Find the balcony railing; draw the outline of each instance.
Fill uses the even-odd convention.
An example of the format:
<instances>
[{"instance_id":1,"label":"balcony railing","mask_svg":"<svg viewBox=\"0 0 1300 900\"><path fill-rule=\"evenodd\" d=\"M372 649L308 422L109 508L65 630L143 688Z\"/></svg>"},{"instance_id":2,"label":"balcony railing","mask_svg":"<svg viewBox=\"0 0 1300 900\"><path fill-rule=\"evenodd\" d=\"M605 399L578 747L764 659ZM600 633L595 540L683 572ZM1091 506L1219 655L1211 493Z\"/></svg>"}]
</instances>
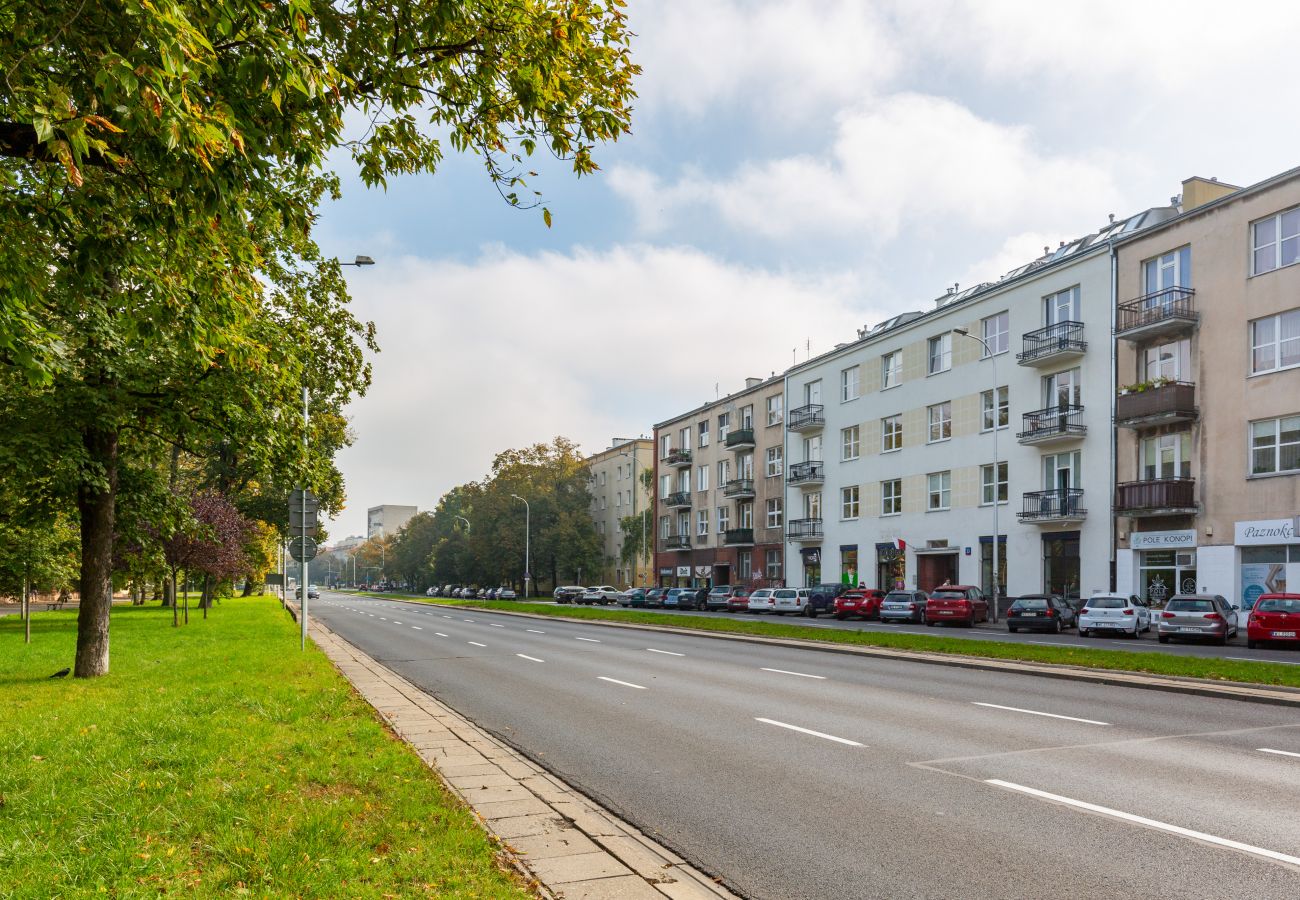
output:
<instances>
[{"instance_id":1,"label":"balcony railing","mask_svg":"<svg viewBox=\"0 0 1300 900\"><path fill-rule=\"evenodd\" d=\"M725 440L725 446L729 449L748 449L753 447L755 443L754 431L752 427L747 427L734 430L727 433Z\"/></svg>"},{"instance_id":2,"label":"balcony railing","mask_svg":"<svg viewBox=\"0 0 1300 900\"><path fill-rule=\"evenodd\" d=\"M753 497L755 493L754 479L748 478L729 480L724 487L724 495L728 497Z\"/></svg>"},{"instance_id":3,"label":"balcony railing","mask_svg":"<svg viewBox=\"0 0 1300 900\"><path fill-rule=\"evenodd\" d=\"M1056 323L1023 335L1023 351L1017 355L1018 364L1031 366L1045 364L1062 356L1075 356L1083 354L1088 347L1084 337L1084 323L1075 321L1066 321Z\"/></svg>"},{"instance_id":4,"label":"balcony railing","mask_svg":"<svg viewBox=\"0 0 1300 900\"><path fill-rule=\"evenodd\" d=\"M1116 490L1115 514L1133 517L1194 514L1197 509L1195 494L1195 479L1182 477L1143 480L1118 484Z\"/></svg>"},{"instance_id":5,"label":"balcony railing","mask_svg":"<svg viewBox=\"0 0 1300 900\"><path fill-rule=\"evenodd\" d=\"M787 484L821 484L824 480L824 462L820 460L792 463L787 470Z\"/></svg>"},{"instance_id":6,"label":"balcony railing","mask_svg":"<svg viewBox=\"0 0 1300 900\"><path fill-rule=\"evenodd\" d=\"M661 500L667 508L689 508L691 505L691 498L689 492L679 491L669 494Z\"/></svg>"},{"instance_id":7,"label":"balcony railing","mask_svg":"<svg viewBox=\"0 0 1300 900\"><path fill-rule=\"evenodd\" d=\"M823 535L823 520L819 518L804 518L789 521L787 527L787 535L790 539L806 541L813 540L820 540Z\"/></svg>"},{"instance_id":8,"label":"balcony railing","mask_svg":"<svg viewBox=\"0 0 1300 900\"><path fill-rule=\"evenodd\" d=\"M791 410L787 416L786 425L788 431L801 431L819 429L824 427L824 406L820 404L809 404Z\"/></svg>"},{"instance_id":9,"label":"balcony railing","mask_svg":"<svg viewBox=\"0 0 1300 900\"><path fill-rule=\"evenodd\" d=\"M727 529L724 533L724 544L729 546L744 545L750 545L754 543L754 532L752 528L740 528L736 529Z\"/></svg>"},{"instance_id":10,"label":"balcony railing","mask_svg":"<svg viewBox=\"0 0 1300 900\"><path fill-rule=\"evenodd\" d=\"M673 449L665 459L667 465L676 467L689 466L692 461L692 456L691 451L682 449Z\"/></svg>"},{"instance_id":11,"label":"balcony railing","mask_svg":"<svg viewBox=\"0 0 1300 900\"><path fill-rule=\"evenodd\" d=\"M1196 326L1199 317L1195 307L1193 289L1185 287L1169 287L1121 304L1117 308L1115 332L1117 336L1132 340L1174 332Z\"/></svg>"},{"instance_id":12,"label":"balcony railing","mask_svg":"<svg viewBox=\"0 0 1300 900\"><path fill-rule=\"evenodd\" d=\"M1022 419L1022 431L1016 436L1021 444L1042 444L1077 439L1086 435L1087 427L1083 420L1083 407L1076 405L1065 405L1042 409L1023 414Z\"/></svg>"},{"instance_id":13,"label":"balcony railing","mask_svg":"<svg viewBox=\"0 0 1300 900\"><path fill-rule=\"evenodd\" d=\"M1130 391L1116 398L1116 423L1123 426L1136 427L1157 424L1168 424L1194 420L1197 416L1195 384L1186 382L1168 382L1139 391Z\"/></svg>"},{"instance_id":14,"label":"balcony railing","mask_svg":"<svg viewBox=\"0 0 1300 900\"><path fill-rule=\"evenodd\" d=\"M691 549L691 542L690 535L686 534L675 534L661 538L661 545L663 550L668 551L678 551Z\"/></svg>"},{"instance_id":15,"label":"balcony railing","mask_svg":"<svg viewBox=\"0 0 1300 900\"><path fill-rule=\"evenodd\" d=\"M1017 515L1021 521L1040 522L1079 521L1085 519L1088 511L1082 507L1083 489L1069 488L1024 493L1022 511Z\"/></svg>"}]
</instances>

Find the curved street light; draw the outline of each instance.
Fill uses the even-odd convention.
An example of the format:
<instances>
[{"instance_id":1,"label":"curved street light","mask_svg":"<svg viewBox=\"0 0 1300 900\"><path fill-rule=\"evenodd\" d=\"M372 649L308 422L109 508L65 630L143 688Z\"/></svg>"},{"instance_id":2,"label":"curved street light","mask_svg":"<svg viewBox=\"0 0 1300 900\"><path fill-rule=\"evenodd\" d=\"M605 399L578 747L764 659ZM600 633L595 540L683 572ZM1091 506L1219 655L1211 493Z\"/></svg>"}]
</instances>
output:
<instances>
[{"instance_id":1,"label":"curved street light","mask_svg":"<svg viewBox=\"0 0 1300 900\"><path fill-rule=\"evenodd\" d=\"M516 494L511 494L512 498L519 500L524 503L526 510L526 550L524 580L525 599L531 596L530 591L531 572L530 551L530 506L528 501L524 498Z\"/></svg>"}]
</instances>

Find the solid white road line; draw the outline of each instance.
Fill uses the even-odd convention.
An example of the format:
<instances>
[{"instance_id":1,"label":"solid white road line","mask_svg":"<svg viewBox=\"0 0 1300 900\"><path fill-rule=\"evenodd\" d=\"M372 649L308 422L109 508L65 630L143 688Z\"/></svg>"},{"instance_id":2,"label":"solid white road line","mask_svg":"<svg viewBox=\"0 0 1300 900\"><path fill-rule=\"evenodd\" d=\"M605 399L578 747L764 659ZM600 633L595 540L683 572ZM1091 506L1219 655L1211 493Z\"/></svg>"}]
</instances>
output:
<instances>
[{"instance_id":1,"label":"solid white road line","mask_svg":"<svg viewBox=\"0 0 1300 900\"><path fill-rule=\"evenodd\" d=\"M1185 837L1294 865L1300 865L1300 857L1293 856L1227 839L1147 818L997 779L987 779L986 783L1126 821Z\"/></svg>"},{"instance_id":2,"label":"solid white road line","mask_svg":"<svg viewBox=\"0 0 1300 900\"><path fill-rule=\"evenodd\" d=\"M813 736L819 737L846 745L862 747L866 745L859 742L808 729L802 727L765 718L759 717L755 717L756 722L757 721Z\"/></svg>"},{"instance_id":3,"label":"solid white road line","mask_svg":"<svg viewBox=\"0 0 1300 900\"><path fill-rule=\"evenodd\" d=\"M1111 723L1094 720L1050 713L981 702L971 702L978 706L1039 716L1097 725L1106 726Z\"/></svg>"},{"instance_id":4,"label":"solid white road line","mask_svg":"<svg viewBox=\"0 0 1300 900\"><path fill-rule=\"evenodd\" d=\"M1286 756L1300 758L1300 753L1275 749L1263 748L1257 748L1257 752L1261 752Z\"/></svg>"},{"instance_id":5,"label":"solid white road line","mask_svg":"<svg viewBox=\"0 0 1300 900\"><path fill-rule=\"evenodd\" d=\"M592 639L583 637L578 637L574 639L582 641L591 642L595 642L599 643L600 641L596 639Z\"/></svg>"},{"instance_id":6,"label":"solid white road line","mask_svg":"<svg viewBox=\"0 0 1300 900\"><path fill-rule=\"evenodd\" d=\"M772 668L760 667L761 670L775 673L784 674L808 678L820 680L826 680L826 676L816 675Z\"/></svg>"},{"instance_id":7,"label":"solid white road line","mask_svg":"<svg viewBox=\"0 0 1300 900\"><path fill-rule=\"evenodd\" d=\"M1224 658L1237 661L1244 661L1290 665L1300 665L1300 662L1292 662L1281 660L1253 658L1229 657Z\"/></svg>"},{"instance_id":8,"label":"solid white road line","mask_svg":"<svg viewBox=\"0 0 1300 900\"><path fill-rule=\"evenodd\" d=\"M486 645L481 643L472 641L467 641L468 644L480 647L486 647Z\"/></svg>"},{"instance_id":9,"label":"solid white road line","mask_svg":"<svg viewBox=\"0 0 1300 900\"><path fill-rule=\"evenodd\" d=\"M597 676L599 680L604 680L604 681L621 685L632 688L644 690L648 688L644 686L638 685L616 679L603 676Z\"/></svg>"},{"instance_id":10,"label":"solid white road line","mask_svg":"<svg viewBox=\"0 0 1300 900\"><path fill-rule=\"evenodd\" d=\"M517 653L516 656L528 660L540 663L544 663L544 660L534 657L526 655L521 653Z\"/></svg>"},{"instance_id":11,"label":"solid white road line","mask_svg":"<svg viewBox=\"0 0 1300 900\"><path fill-rule=\"evenodd\" d=\"M666 651L653 648L646 648L647 652L652 652L665 655L670 655L684 658L685 654L670 651Z\"/></svg>"},{"instance_id":12,"label":"solid white road line","mask_svg":"<svg viewBox=\"0 0 1300 900\"><path fill-rule=\"evenodd\" d=\"M525 630L531 633L544 634L546 633L546 632L534 629L527 629Z\"/></svg>"},{"instance_id":13,"label":"solid white road line","mask_svg":"<svg viewBox=\"0 0 1300 900\"><path fill-rule=\"evenodd\" d=\"M1053 646L1061 646L1083 648L1093 646L1083 644L1041 641L1027 640L1023 643Z\"/></svg>"},{"instance_id":14,"label":"solid white road line","mask_svg":"<svg viewBox=\"0 0 1300 900\"><path fill-rule=\"evenodd\" d=\"M435 635L442 637L448 637L448 635L447 634L435 632Z\"/></svg>"}]
</instances>

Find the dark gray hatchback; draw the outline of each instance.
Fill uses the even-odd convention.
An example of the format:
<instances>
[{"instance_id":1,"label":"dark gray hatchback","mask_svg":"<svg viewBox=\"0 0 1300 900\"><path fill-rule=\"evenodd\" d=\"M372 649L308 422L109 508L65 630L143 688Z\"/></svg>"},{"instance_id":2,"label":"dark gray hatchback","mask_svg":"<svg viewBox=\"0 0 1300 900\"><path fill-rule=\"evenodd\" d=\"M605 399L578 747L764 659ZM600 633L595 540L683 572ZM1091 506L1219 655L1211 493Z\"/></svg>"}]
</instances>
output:
<instances>
[{"instance_id":1,"label":"dark gray hatchback","mask_svg":"<svg viewBox=\"0 0 1300 900\"><path fill-rule=\"evenodd\" d=\"M1022 629L1047 631L1057 633L1069 628L1077 626L1077 614L1073 606L1061 598L1053 595L1040 594L1036 595L1024 595L1016 599L1007 610L1006 617L1008 631L1013 633Z\"/></svg>"}]
</instances>

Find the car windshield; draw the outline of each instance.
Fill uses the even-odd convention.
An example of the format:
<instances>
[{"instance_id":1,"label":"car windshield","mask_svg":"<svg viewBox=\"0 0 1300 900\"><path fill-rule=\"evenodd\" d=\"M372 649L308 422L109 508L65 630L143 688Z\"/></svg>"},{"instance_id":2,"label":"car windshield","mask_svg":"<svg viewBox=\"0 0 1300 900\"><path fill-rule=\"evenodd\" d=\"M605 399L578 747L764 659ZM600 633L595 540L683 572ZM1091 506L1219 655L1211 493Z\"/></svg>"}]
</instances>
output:
<instances>
[{"instance_id":1,"label":"car windshield","mask_svg":"<svg viewBox=\"0 0 1300 900\"><path fill-rule=\"evenodd\" d=\"M1022 598L1015 601L1012 606L1013 609L1038 610L1045 609L1048 605L1047 599L1039 598Z\"/></svg>"},{"instance_id":2,"label":"car windshield","mask_svg":"<svg viewBox=\"0 0 1300 900\"><path fill-rule=\"evenodd\" d=\"M964 591L955 591L935 590L931 596L934 599L966 599L966 595Z\"/></svg>"},{"instance_id":3,"label":"car windshield","mask_svg":"<svg viewBox=\"0 0 1300 900\"><path fill-rule=\"evenodd\" d=\"M885 598L886 601L905 602L911 602L912 598L911 594L904 592L890 592Z\"/></svg>"},{"instance_id":4,"label":"car windshield","mask_svg":"<svg viewBox=\"0 0 1300 900\"><path fill-rule=\"evenodd\" d=\"M1275 599L1261 599L1256 607L1256 612L1275 612L1300 613L1300 600L1292 599L1273 598Z\"/></svg>"},{"instance_id":5,"label":"car windshield","mask_svg":"<svg viewBox=\"0 0 1300 900\"><path fill-rule=\"evenodd\" d=\"M1167 611L1204 612L1211 612L1215 610L1213 601L1206 599L1176 599L1170 601L1166 607Z\"/></svg>"},{"instance_id":6,"label":"car windshield","mask_svg":"<svg viewBox=\"0 0 1300 900\"><path fill-rule=\"evenodd\" d=\"M1126 599L1115 597L1096 597L1089 599L1087 606L1097 609L1105 609L1124 608L1127 604Z\"/></svg>"},{"instance_id":7,"label":"car windshield","mask_svg":"<svg viewBox=\"0 0 1300 900\"><path fill-rule=\"evenodd\" d=\"M777 598L793 598L797 595L794 590L779 590L774 593Z\"/></svg>"}]
</instances>

